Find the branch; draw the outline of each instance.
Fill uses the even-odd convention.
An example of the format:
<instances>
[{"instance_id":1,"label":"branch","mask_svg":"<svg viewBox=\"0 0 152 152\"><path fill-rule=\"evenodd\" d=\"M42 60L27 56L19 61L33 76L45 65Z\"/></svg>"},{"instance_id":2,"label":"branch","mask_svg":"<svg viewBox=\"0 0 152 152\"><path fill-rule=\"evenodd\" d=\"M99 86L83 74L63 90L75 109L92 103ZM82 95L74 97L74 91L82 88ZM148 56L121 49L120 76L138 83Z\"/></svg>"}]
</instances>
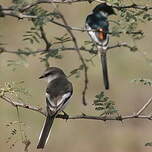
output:
<instances>
[{"instance_id":1,"label":"branch","mask_svg":"<svg viewBox=\"0 0 152 152\"><path fill-rule=\"evenodd\" d=\"M44 41L46 45L46 50L48 51L51 46L51 44L48 40L46 36L46 34L44 30L43 26L40 26L41 37Z\"/></svg>"},{"instance_id":2,"label":"branch","mask_svg":"<svg viewBox=\"0 0 152 152\"><path fill-rule=\"evenodd\" d=\"M138 111L136 115L138 116L149 106L152 102L152 97L146 102L148 103L144 104L144 106Z\"/></svg>"},{"instance_id":3,"label":"branch","mask_svg":"<svg viewBox=\"0 0 152 152\"><path fill-rule=\"evenodd\" d=\"M0 5L0 17L9 16L15 17L19 19L23 19L25 18L30 19L34 19L38 17L36 16L23 14L24 11L38 4L45 3L51 3L54 1L52 0L40 0L38 1L28 5L23 8L19 8L19 9L18 13L17 11L12 9L13 8L7 8L3 6ZM65 28L68 30L73 30L82 32L91 31L97 31L95 30L88 30L84 28L74 27L72 27L68 25L62 24L51 19L49 21L55 24ZM144 6L140 6L136 4L131 4L133 5L123 6L113 6L113 7L118 9L127 8L141 8L145 10L147 10L152 9L152 7ZM143 32L142 31L128 32L128 31L124 34L132 34L136 35L138 34L143 35ZM115 34L119 34L124 33L124 31L120 32L115 33ZM108 32L108 34L113 34L112 32ZM65 2L66 2L66 0L62 1ZM53 0L55 1L57 0Z\"/></svg>"},{"instance_id":4,"label":"branch","mask_svg":"<svg viewBox=\"0 0 152 152\"><path fill-rule=\"evenodd\" d=\"M8 10L10 9L6 10L1 10L0 8L0 17L2 17L9 16L14 17L18 19L25 19L23 18L29 19L33 19L37 18L37 16L27 15L20 12L17 12L13 10Z\"/></svg>"},{"instance_id":5,"label":"branch","mask_svg":"<svg viewBox=\"0 0 152 152\"><path fill-rule=\"evenodd\" d=\"M45 54L49 52L54 52L54 51L56 52L57 50L66 51L75 51L78 49L74 47L67 47L51 48L47 49L49 50L43 49L41 49L34 51L29 52L21 50L20 51L12 50L8 50L3 47L0 47L0 54L5 53L9 53L11 54L22 55L20 54L25 55L30 55L41 54L39 53ZM108 50L112 51L114 48L125 47L129 49L130 49L133 47L129 45L125 42L121 42L123 43L118 43L114 45L108 47ZM88 49L82 46L82 47L77 48L81 51L87 52L91 54L97 54L97 50L95 49L91 50L93 49Z\"/></svg>"},{"instance_id":6,"label":"branch","mask_svg":"<svg viewBox=\"0 0 152 152\"><path fill-rule=\"evenodd\" d=\"M114 117L110 116L94 116L82 114L82 115L73 116L69 116L68 120L69 119L80 119L93 120L108 121L108 120L121 121L125 120L138 119L145 119L152 120L152 116L150 115L139 115L139 116L132 114L133 115L119 116ZM65 115L59 115L55 118L67 119L63 116Z\"/></svg>"},{"instance_id":7,"label":"branch","mask_svg":"<svg viewBox=\"0 0 152 152\"><path fill-rule=\"evenodd\" d=\"M36 0L38 1L29 4L19 9L22 13L23 12L37 5L46 3L50 4L49 3L51 4L52 3L65 3L69 4L79 2L90 2L88 3L95 1L100 2L98 3L103 3L106 1L104 0ZM117 6L113 5L112 7L117 9L119 10L125 8L131 8L143 10L147 11L152 9L152 7L150 6L136 5L138 4L134 3L129 5L123 6ZM5 10L8 10L6 7Z\"/></svg>"},{"instance_id":8,"label":"branch","mask_svg":"<svg viewBox=\"0 0 152 152\"><path fill-rule=\"evenodd\" d=\"M91 29L89 30L85 28L74 27L67 25L62 24L53 20L54 19L50 19L49 22L53 23L59 26L67 29L70 30L82 32L97 31L99 30ZM115 32L115 34L124 34L138 35L143 35L144 33L140 30L138 31L130 32L126 31L125 34L123 30L121 33L121 31L119 32ZM113 32L104 32L108 34L113 34Z\"/></svg>"},{"instance_id":9,"label":"branch","mask_svg":"<svg viewBox=\"0 0 152 152\"><path fill-rule=\"evenodd\" d=\"M1 5L0 10L0 17L9 16L16 17L18 19L25 19L23 18L30 19L36 19L37 17L38 16L27 15L22 13L22 11L18 12L17 13L15 9L15 11L11 9L7 8L3 8ZM90 30L84 28L74 27L68 25L62 24L53 20L54 19L50 19L49 22L53 23L59 26L67 29L68 30L72 30L81 32L96 31L98 31L94 29ZM139 31L129 32L127 31L124 33L124 31L117 32L114 34L123 34L121 33L125 34L142 35L144 34L140 29ZM113 34L113 32L108 32L108 34Z\"/></svg>"},{"instance_id":10,"label":"branch","mask_svg":"<svg viewBox=\"0 0 152 152\"><path fill-rule=\"evenodd\" d=\"M84 105L87 105L85 97L87 88L88 86L88 73L87 75L88 68L83 58L83 57L80 52L77 41L72 31L70 30L72 29L68 29L66 28L67 31L70 35L72 39L76 49L77 53L82 64L84 68L84 76L85 80L84 84L85 82L84 88L82 92L82 101ZM61 13L58 11L63 22L65 26L68 26L68 24L62 13Z\"/></svg>"},{"instance_id":11,"label":"branch","mask_svg":"<svg viewBox=\"0 0 152 152\"><path fill-rule=\"evenodd\" d=\"M39 4L49 3L53 4L51 3L65 3L69 4L77 2L88 2L89 0L37 0L37 1L25 6L26 7L21 8L20 11L22 11L22 12L27 10ZM95 0L90 0L92 1L93 1Z\"/></svg>"},{"instance_id":12,"label":"branch","mask_svg":"<svg viewBox=\"0 0 152 152\"><path fill-rule=\"evenodd\" d=\"M19 107L34 111L38 112L45 116L46 116L46 113L42 111L42 108L35 107L31 105L22 103L23 102L15 102L11 100L11 99L4 95L5 96L0 96L0 98L4 100L6 102L10 104L15 107Z\"/></svg>"},{"instance_id":13,"label":"branch","mask_svg":"<svg viewBox=\"0 0 152 152\"><path fill-rule=\"evenodd\" d=\"M152 7L150 6L146 6L138 5L134 3L133 4L124 6L113 6L113 8L115 8L119 10L122 9L127 8L131 8L143 10L147 11L152 9Z\"/></svg>"},{"instance_id":14,"label":"branch","mask_svg":"<svg viewBox=\"0 0 152 152\"><path fill-rule=\"evenodd\" d=\"M68 118L67 117L67 116L59 114L55 117L58 118L63 119L76 119L74 120L78 119L93 120L98 120L103 121L112 120L119 121L135 119L145 119L152 120L152 116L151 114L149 115L141 115L141 111L142 113L143 111L144 110L149 106L152 101L152 96L146 103L138 112L134 114L121 116L122 115L116 116L97 116L87 115L83 113L84 114L73 116L68 116ZM14 107L19 107L29 110L37 112L43 115L44 116L46 116L46 113L42 111L42 108L35 107L31 105L22 103L23 102L15 102L11 100L11 99L4 95L2 96L0 96L0 98L4 100L4 102L11 104Z\"/></svg>"}]
</instances>

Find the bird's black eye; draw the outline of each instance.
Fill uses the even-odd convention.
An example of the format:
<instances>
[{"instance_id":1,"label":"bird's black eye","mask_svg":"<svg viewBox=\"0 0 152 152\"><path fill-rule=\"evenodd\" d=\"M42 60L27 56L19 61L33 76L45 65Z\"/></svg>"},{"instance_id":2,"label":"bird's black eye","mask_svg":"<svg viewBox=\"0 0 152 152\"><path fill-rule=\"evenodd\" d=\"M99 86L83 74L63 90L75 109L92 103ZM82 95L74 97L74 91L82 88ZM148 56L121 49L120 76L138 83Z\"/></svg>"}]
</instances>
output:
<instances>
[{"instance_id":1,"label":"bird's black eye","mask_svg":"<svg viewBox=\"0 0 152 152\"><path fill-rule=\"evenodd\" d=\"M47 72L46 74L45 72L45 77L46 77L53 74L52 72Z\"/></svg>"}]
</instances>

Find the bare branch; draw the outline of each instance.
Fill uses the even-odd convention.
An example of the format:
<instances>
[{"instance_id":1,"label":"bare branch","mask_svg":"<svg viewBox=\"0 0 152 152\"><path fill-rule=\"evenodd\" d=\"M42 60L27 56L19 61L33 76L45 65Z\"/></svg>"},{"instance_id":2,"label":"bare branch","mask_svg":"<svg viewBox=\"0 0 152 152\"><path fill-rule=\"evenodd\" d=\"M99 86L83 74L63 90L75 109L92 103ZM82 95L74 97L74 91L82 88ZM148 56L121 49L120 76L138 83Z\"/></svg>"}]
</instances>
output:
<instances>
[{"instance_id":1,"label":"bare branch","mask_svg":"<svg viewBox=\"0 0 152 152\"><path fill-rule=\"evenodd\" d=\"M47 49L49 50L43 49L41 49L34 51L29 52L21 50L20 51L12 50L8 50L2 47L0 47L0 54L3 53L7 53L19 55L23 54L21 55L28 55L26 54L31 55L42 53L43 54L50 52L53 52L58 50L65 51L74 51L78 50L74 47L67 47L51 48ZM125 47L129 49L130 49L133 47L124 42L121 43L118 43L114 45L108 47L108 50L113 51L114 48ZM82 46L82 47L77 48L81 51L87 52L91 54L97 54L97 50L95 49L88 49Z\"/></svg>"},{"instance_id":2,"label":"bare branch","mask_svg":"<svg viewBox=\"0 0 152 152\"><path fill-rule=\"evenodd\" d=\"M130 8L138 9L147 11L152 9L152 7L150 6L146 6L138 5L134 3L133 4L124 6L113 6L113 8L115 8L119 10L119 9Z\"/></svg>"},{"instance_id":3,"label":"bare branch","mask_svg":"<svg viewBox=\"0 0 152 152\"><path fill-rule=\"evenodd\" d=\"M143 107L138 111L136 115L139 116L152 102L152 96Z\"/></svg>"},{"instance_id":4,"label":"bare branch","mask_svg":"<svg viewBox=\"0 0 152 152\"><path fill-rule=\"evenodd\" d=\"M64 119L72 119L76 120L77 119L92 120L96 120L105 121L110 120L119 121L135 119L145 119L152 120L152 116L151 114L149 115L141 115L141 112L146 109L152 100L152 96L149 101L145 104L144 109L143 107L135 114L120 116L122 115L114 116L97 116L87 115L83 113L84 114L74 116L70 116L67 118L67 116L63 115L60 114L55 117L57 118ZM35 107L32 105L27 104L20 102L15 102L11 100L11 99L4 95L5 96L0 96L0 98L4 100L4 102L11 104L14 107L19 107L29 110L37 112L43 115L44 116L46 116L46 113L42 111L42 108Z\"/></svg>"},{"instance_id":5,"label":"bare branch","mask_svg":"<svg viewBox=\"0 0 152 152\"><path fill-rule=\"evenodd\" d=\"M21 12L22 10L22 12L27 10L39 4L50 3L65 3L69 4L77 2L88 2L88 0L37 0L37 1L30 4L20 9ZM92 0L90 1L95 1L93 0Z\"/></svg>"},{"instance_id":6,"label":"bare branch","mask_svg":"<svg viewBox=\"0 0 152 152\"><path fill-rule=\"evenodd\" d=\"M73 116L69 116L68 120L69 119L80 119L95 120L105 121L109 120L120 121L126 120L137 119L145 119L152 120L152 116L150 115L139 115L139 116L132 114L133 115L119 116L114 117L112 116L92 116L83 114L81 115ZM62 116L58 115L57 118L60 118L65 119L65 116L64 118L62 114Z\"/></svg>"},{"instance_id":7,"label":"bare branch","mask_svg":"<svg viewBox=\"0 0 152 152\"><path fill-rule=\"evenodd\" d=\"M18 19L23 19L25 18L30 19L28 18L33 19L37 18L37 16L27 15L19 12L15 12L11 10L4 10L1 12L3 15L4 16L10 16L14 17Z\"/></svg>"},{"instance_id":8,"label":"bare branch","mask_svg":"<svg viewBox=\"0 0 152 152\"><path fill-rule=\"evenodd\" d=\"M82 92L82 101L84 105L87 105L85 97L87 88L88 86L88 73L87 75L88 68L83 58L83 57L80 52L77 41L72 31L71 30L66 28L66 29L70 35L72 39L76 49L78 55L80 60L81 61L84 68L84 73L85 83L84 88ZM68 26L68 24L62 13L61 13L58 11L63 22L65 26Z\"/></svg>"},{"instance_id":9,"label":"bare branch","mask_svg":"<svg viewBox=\"0 0 152 152\"><path fill-rule=\"evenodd\" d=\"M91 29L89 30L85 28L74 27L67 25L62 24L51 19L49 20L52 24L53 23L59 26L67 29L70 30L84 32L95 31L99 31L98 30L94 29ZM123 32L125 31L120 32L122 31L118 32L115 32L115 34L130 34L133 35L131 34L136 35L143 35L144 33L140 30L138 31L130 32L126 31L126 33ZM112 32L106 32L104 33L113 34L113 32Z\"/></svg>"},{"instance_id":10,"label":"bare branch","mask_svg":"<svg viewBox=\"0 0 152 152\"><path fill-rule=\"evenodd\" d=\"M34 111L41 113L41 114L46 116L46 113L42 111L42 108L35 107L31 105L22 103L23 102L15 102L11 100L11 99L6 96L0 96L0 98L4 100L6 102L10 104L15 107L19 107Z\"/></svg>"},{"instance_id":11,"label":"bare branch","mask_svg":"<svg viewBox=\"0 0 152 152\"><path fill-rule=\"evenodd\" d=\"M48 51L51 46L51 44L48 39L47 40L46 34L44 30L43 26L40 26L41 37L44 41L46 45L46 50Z\"/></svg>"}]
</instances>

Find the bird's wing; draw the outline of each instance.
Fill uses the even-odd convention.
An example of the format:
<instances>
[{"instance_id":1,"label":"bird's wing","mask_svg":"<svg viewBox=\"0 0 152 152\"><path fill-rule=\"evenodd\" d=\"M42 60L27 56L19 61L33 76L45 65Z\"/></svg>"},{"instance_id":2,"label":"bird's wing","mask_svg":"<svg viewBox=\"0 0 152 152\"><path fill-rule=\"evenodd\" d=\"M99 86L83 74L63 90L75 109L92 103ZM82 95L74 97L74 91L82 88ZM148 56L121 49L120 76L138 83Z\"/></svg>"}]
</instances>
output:
<instances>
[{"instance_id":1,"label":"bird's wing","mask_svg":"<svg viewBox=\"0 0 152 152\"><path fill-rule=\"evenodd\" d=\"M94 29L92 30L97 30L95 31L90 31L88 32L91 37L93 40L94 41L98 44L104 46L106 46L108 43L109 39L108 34L109 28L109 24L107 18L101 15L93 14L91 14L87 16L86 21L86 28L89 30Z\"/></svg>"},{"instance_id":2,"label":"bird's wing","mask_svg":"<svg viewBox=\"0 0 152 152\"><path fill-rule=\"evenodd\" d=\"M51 115L59 112L63 110L68 102L68 100L71 96L73 91L71 81L70 83L67 79L63 78L64 79L59 78L61 79L55 79L54 81L50 82L47 88L46 93L46 100L48 109Z\"/></svg>"}]
</instances>

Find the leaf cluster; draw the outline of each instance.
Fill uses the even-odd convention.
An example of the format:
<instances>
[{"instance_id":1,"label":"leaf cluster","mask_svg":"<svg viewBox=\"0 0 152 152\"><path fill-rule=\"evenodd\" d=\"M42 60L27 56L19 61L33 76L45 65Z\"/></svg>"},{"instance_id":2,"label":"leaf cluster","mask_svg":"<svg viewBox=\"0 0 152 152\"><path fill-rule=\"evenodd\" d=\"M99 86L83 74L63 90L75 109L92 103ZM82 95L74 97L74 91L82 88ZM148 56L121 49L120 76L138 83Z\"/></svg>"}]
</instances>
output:
<instances>
[{"instance_id":1,"label":"leaf cluster","mask_svg":"<svg viewBox=\"0 0 152 152\"><path fill-rule=\"evenodd\" d=\"M112 100L108 99L110 98L106 96L105 97L104 92L102 92L98 94L95 96L94 104L93 105L95 106L95 110L99 111L100 113L101 111L101 115L105 115L104 116L116 114L118 111L115 106L115 104Z\"/></svg>"},{"instance_id":2,"label":"leaf cluster","mask_svg":"<svg viewBox=\"0 0 152 152\"><path fill-rule=\"evenodd\" d=\"M145 86L152 86L152 80L143 78L138 78L140 79L135 79L131 81L133 82L144 85Z\"/></svg>"},{"instance_id":3,"label":"leaf cluster","mask_svg":"<svg viewBox=\"0 0 152 152\"><path fill-rule=\"evenodd\" d=\"M24 81L20 81L22 82L6 82L3 87L2 85L0 88L0 97L2 97L6 94L10 94L14 95L18 97L19 95L20 94L28 96L30 96L30 94L29 90L21 86L22 83L23 85Z\"/></svg>"}]
</instances>

